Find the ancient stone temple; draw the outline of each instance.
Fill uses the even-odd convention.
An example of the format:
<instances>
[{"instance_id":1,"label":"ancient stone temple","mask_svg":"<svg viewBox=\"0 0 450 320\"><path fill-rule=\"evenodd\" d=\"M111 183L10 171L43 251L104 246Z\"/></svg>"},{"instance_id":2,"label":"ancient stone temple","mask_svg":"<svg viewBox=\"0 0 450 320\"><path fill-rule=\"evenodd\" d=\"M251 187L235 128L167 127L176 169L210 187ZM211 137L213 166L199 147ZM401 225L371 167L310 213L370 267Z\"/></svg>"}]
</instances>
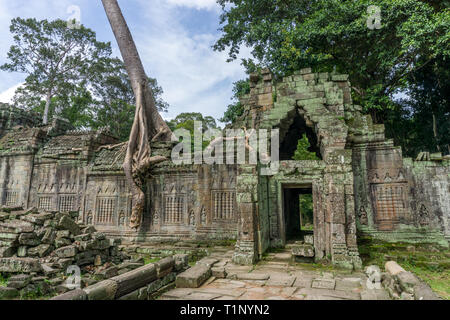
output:
<instances>
[{"instance_id":1,"label":"ancient stone temple","mask_svg":"<svg viewBox=\"0 0 450 320\"><path fill-rule=\"evenodd\" d=\"M363 235L388 241L436 243L447 247L450 236L450 158L434 155L423 161L402 158L402 150L385 137L383 125L374 124L370 116L362 113L362 107L353 104L348 76L324 73L312 73L310 69L304 69L281 79L275 79L268 70L251 75L251 92L240 101L246 107L243 115L232 128L279 129L279 169L271 175L262 175L265 164L208 164L176 165L170 160L157 164L148 174L144 188L147 201L142 227L136 232L128 227L132 207L131 196L122 168L127 145L117 145L118 141L105 130L95 131L74 131L70 124L61 119L54 119L50 126L39 125L39 117L5 105L0 106L0 205L5 206L35 207L50 211L80 211L81 222L94 225L109 236L120 237L125 241L147 243L166 241L236 240L234 261L243 264L255 263L269 248L284 247L301 224L298 206L299 195L311 193L313 200L313 236L309 243L315 260L330 259L335 265L350 268L360 268L357 237ZM319 160L292 161L298 140L306 134ZM172 151L177 143L152 143L152 155L163 155L170 159Z\"/></svg>"}]
</instances>

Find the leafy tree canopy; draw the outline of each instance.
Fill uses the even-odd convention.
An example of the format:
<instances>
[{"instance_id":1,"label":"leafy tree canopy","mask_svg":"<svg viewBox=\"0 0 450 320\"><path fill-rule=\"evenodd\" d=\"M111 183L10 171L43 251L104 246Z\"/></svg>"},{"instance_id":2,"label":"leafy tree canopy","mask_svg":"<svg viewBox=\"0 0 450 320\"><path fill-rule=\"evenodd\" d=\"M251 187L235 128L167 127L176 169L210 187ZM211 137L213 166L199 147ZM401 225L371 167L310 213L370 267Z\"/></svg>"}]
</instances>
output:
<instances>
[{"instance_id":1,"label":"leafy tree canopy","mask_svg":"<svg viewBox=\"0 0 450 320\"><path fill-rule=\"evenodd\" d=\"M184 129L190 132L191 138L192 151L194 151L194 134L201 134L205 133L208 129L219 129L214 118L210 116L204 116L200 113L181 113L174 119L167 122L170 129L175 132L178 129ZM195 121L198 121L202 123L202 132L195 132ZM203 143L203 149L208 145L210 141L205 140Z\"/></svg>"},{"instance_id":2,"label":"leafy tree canopy","mask_svg":"<svg viewBox=\"0 0 450 320\"><path fill-rule=\"evenodd\" d=\"M298 140L298 144L297 149L293 157L293 160L320 160L314 152L310 152L309 149L311 146L306 134L304 134L301 139Z\"/></svg>"},{"instance_id":3,"label":"leafy tree canopy","mask_svg":"<svg viewBox=\"0 0 450 320\"><path fill-rule=\"evenodd\" d=\"M111 52L110 44L97 41L95 32L83 26L79 28L68 28L66 21L60 20L54 21L16 18L12 20L10 30L14 37L14 43L8 53L9 62L0 67L3 71L21 72L27 75L24 85L16 93L15 100L24 107L32 108L39 104L40 100L44 98L46 103L43 113L43 122L47 124L50 106L53 98L68 100L70 96L77 95L82 87L86 86L90 81L89 77L97 72Z\"/></svg>"},{"instance_id":4,"label":"leafy tree canopy","mask_svg":"<svg viewBox=\"0 0 450 320\"><path fill-rule=\"evenodd\" d=\"M97 42L95 32L81 25L79 29L68 28L66 21L58 20L53 21L17 18L12 20L10 29L14 37L15 44L11 47L8 53L9 62L0 67L4 71L26 73L27 77L23 86L16 91L14 98L14 104L18 107L40 112L47 120L57 115L67 119L77 128L90 128L95 129L108 126L113 134L119 137L123 141L127 140L133 123L135 111L135 97L123 62L119 59L111 57L111 50L110 43ZM161 112L167 112L168 105L162 98L163 91L156 79L149 78L149 84L152 90L157 109Z\"/></svg>"},{"instance_id":5,"label":"leafy tree canopy","mask_svg":"<svg viewBox=\"0 0 450 320\"><path fill-rule=\"evenodd\" d=\"M414 76L432 66L434 78L442 83L449 80L438 68L444 65L436 61L447 61L450 57L450 12L447 1L393 0L313 0L217 0L222 6L221 25L222 36L213 47L218 51L228 51L230 60L236 60L242 46L252 47L253 58L242 60L249 72L254 71L256 65L264 65L279 75L289 75L292 71L311 66L317 72L333 71L349 74L353 89L353 96L355 103L362 105L366 111L371 113L374 120L379 123L392 121L392 111L400 108L405 112L406 104L399 105L396 101L397 93L410 93L419 90L423 84L415 83L418 79ZM372 13L368 9L373 4L380 8L381 28L368 28ZM439 133L446 120L439 108L433 107L436 126ZM414 109L411 114L417 114L420 107L415 104L416 99L412 96L408 107ZM430 120L434 115L428 112L425 116ZM403 146L408 143L401 139L400 144ZM410 116L403 120L411 122ZM416 140L417 145L425 146ZM429 125L426 130L431 131Z\"/></svg>"},{"instance_id":6,"label":"leafy tree canopy","mask_svg":"<svg viewBox=\"0 0 450 320\"><path fill-rule=\"evenodd\" d=\"M233 103L228 106L226 112L225 110L224 116L218 121L225 123L233 123L237 118L243 114L244 110L244 106L240 103L239 98L246 94L250 93L250 85L249 80L241 80L234 83L233 90L233 98L232 96Z\"/></svg>"},{"instance_id":7,"label":"leafy tree canopy","mask_svg":"<svg viewBox=\"0 0 450 320\"><path fill-rule=\"evenodd\" d=\"M311 66L320 71L331 71L335 67L337 72L349 74L359 101L368 109L377 109L388 107L388 101L382 98L394 93L405 84L406 76L426 63L435 56L442 55L448 57L450 53L448 28L450 17L448 9L436 10L430 4L417 0L380 0L375 3L381 10L381 29L368 29L367 22L370 16L366 9L375 2L367 0L350 1L334 0L318 0L314 1L298 0L219 0L224 12L221 17L223 35L213 47L218 51L229 50L230 59L236 59L242 45L252 47L255 60L267 66L277 73L285 74L300 68ZM254 61L250 59L243 62L250 67ZM430 58L425 61L418 59L425 56Z\"/></svg>"}]
</instances>

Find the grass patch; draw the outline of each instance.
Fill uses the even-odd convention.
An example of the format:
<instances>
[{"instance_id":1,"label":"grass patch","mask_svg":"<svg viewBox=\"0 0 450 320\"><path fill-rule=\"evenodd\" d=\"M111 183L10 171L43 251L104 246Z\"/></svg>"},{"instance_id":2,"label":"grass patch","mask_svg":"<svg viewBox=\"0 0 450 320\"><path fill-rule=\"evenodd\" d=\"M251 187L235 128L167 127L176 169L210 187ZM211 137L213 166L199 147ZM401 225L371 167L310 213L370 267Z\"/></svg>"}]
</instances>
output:
<instances>
[{"instance_id":1,"label":"grass patch","mask_svg":"<svg viewBox=\"0 0 450 320\"><path fill-rule=\"evenodd\" d=\"M4 275L0 273L0 287L6 287L8 282L8 278Z\"/></svg>"},{"instance_id":2,"label":"grass patch","mask_svg":"<svg viewBox=\"0 0 450 320\"><path fill-rule=\"evenodd\" d=\"M424 281L438 294L444 299L450 300L450 251L447 249L439 248L435 245L427 244L418 244L414 245L405 243L386 243L381 241L361 238L358 245L360 254L364 266L373 265L378 265L383 271L386 261L394 260L406 270L412 272Z\"/></svg>"},{"instance_id":3,"label":"grass patch","mask_svg":"<svg viewBox=\"0 0 450 320\"><path fill-rule=\"evenodd\" d=\"M144 264L146 265L151 263L155 263L161 260L161 258L157 257L159 258L151 257L147 257L145 258L144 259Z\"/></svg>"}]
</instances>

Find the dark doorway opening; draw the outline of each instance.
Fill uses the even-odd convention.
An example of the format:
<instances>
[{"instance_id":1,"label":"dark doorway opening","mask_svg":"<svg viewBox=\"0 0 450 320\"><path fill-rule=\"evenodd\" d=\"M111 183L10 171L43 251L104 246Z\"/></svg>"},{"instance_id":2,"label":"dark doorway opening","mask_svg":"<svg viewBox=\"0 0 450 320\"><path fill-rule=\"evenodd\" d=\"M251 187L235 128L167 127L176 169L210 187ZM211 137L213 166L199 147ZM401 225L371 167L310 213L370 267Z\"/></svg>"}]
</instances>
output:
<instances>
[{"instance_id":1,"label":"dark doorway opening","mask_svg":"<svg viewBox=\"0 0 450 320\"><path fill-rule=\"evenodd\" d=\"M294 119L282 141L280 147L280 160L293 160L293 158L297 149L299 140L303 138L305 134L310 144L308 151L316 154L317 158L322 160L320 150L318 146L318 142L317 137L313 129L307 126L305 121L302 116L296 112Z\"/></svg>"},{"instance_id":2,"label":"dark doorway opening","mask_svg":"<svg viewBox=\"0 0 450 320\"><path fill-rule=\"evenodd\" d=\"M284 224L285 228L286 242L304 241L305 236L314 234L313 205L312 187L284 187Z\"/></svg>"}]
</instances>

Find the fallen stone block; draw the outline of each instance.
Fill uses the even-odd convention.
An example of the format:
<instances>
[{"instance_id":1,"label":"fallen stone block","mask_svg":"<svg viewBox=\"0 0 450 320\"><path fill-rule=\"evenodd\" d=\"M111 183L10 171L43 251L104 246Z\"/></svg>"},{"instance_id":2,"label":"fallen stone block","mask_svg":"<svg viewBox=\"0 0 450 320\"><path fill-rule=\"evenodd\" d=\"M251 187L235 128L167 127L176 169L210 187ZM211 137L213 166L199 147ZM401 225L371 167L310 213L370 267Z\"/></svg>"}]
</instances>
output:
<instances>
[{"instance_id":1,"label":"fallen stone block","mask_svg":"<svg viewBox=\"0 0 450 320\"><path fill-rule=\"evenodd\" d=\"M42 270L46 276L50 276L58 272L58 270L53 269L50 265L43 263L42 265L41 263Z\"/></svg>"},{"instance_id":2,"label":"fallen stone block","mask_svg":"<svg viewBox=\"0 0 450 320\"><path fill-rule=\"evenodd\" d=\"M77 235L81 234L81 231L79 227L73 219L66 215L63 215L60 219L57 225L57 228L61 230L66 230L70 231L70 233L76 236Z\"/></svg>"},{"instance_id":3,"label":"fallen stone block","mask_svg":"<svg viewBox=\"0 0 450 320\"><path fill-rule=\"evenodd\" d=\"M111 280L117 283L117 290L115 298L118 298L134 291L147 285L151 282L157 280L157 273L156 266L152 264L149 264L144 266L124 274L111 278Z\"/></svg>"},{"instance_id":4,"label":"fallen stone block","mask_svg":"<svg viewBox=\"0 0 450 320\"><path fill-rule=\"evenodd\" d=\"M0 212L0 222L2 222L8 219L9 219L9 214L5 212Z\"/></svg>"},{"instance_id":5,"label":"fallen stone block","mask_svg":"<svg viewBox=\"0 0 450 320\"><path fill-rule=\"evenodd\" d=\"M5 242L16 242L17 238L18 240L19 235L18 233L6 232L1 232L0 230L0 241Z\"/></svg>"},{"instance_id":6,"label":"fallen stone block","mask_svg":"<svg viewBox=\"0 0 450 320\"><path fill-rule=\"evenodd\" d=\"M17 256L20 257L27 257L27 248L28 250L27 246L21 246L17 248Z\"/></svg>"},{"instance_id":7,"label":"fallen stone block","mask_svg":"<svg viewBox=\"0 0 450 320\"><path fill-rule=\"evenodd\" d=\"M0 247L14 247L18 246L18 241L14 240L1 240L0 238Z\"/></svg>"},{"instance_id":8,"label":"fallen stone block","mask_svg":"<svg viewBox=\"0 0 450 320\"><path fill-rule=\"evenodd\" d=\"M70 246L63 247L58 249L54 251L54 254L60 258L66 258L75 257L78 251L76 247L74 245L70 245Z\"/></svg>"},{"instance_id":9,"label":"fallen stone block","mask_svg":"<svg viewBox=\"0 0 450 320\"><path fill-rule=\"evenodd\" d=\"M130 271L138 268L143 266L143 264L142 263L130 262L126 261L128 262L125 262L121 263L118 267L119 270L128 269Z\"/></svg>"},{"instance_id":10,"label":"fallen stone block","mask_svg":"<svg viewBox=\"0 0 450 320\"><path fill-rule=\"evenodd\" d=\"M54 243L56 237L56 233L53 229L49 228L48 228L44 230L46 231L45 232L42 238L41 242L44 244L53 244L53 241Z\"/></svg>"},{"instance_id":11,"label":"fallen stone block","mask_svg":"<svg viewBox=\"0 0 450 320\"><path fill-rule=\"evenodd\" d=\"M110 267L100 271L96 272L96 274L104 279L108 279L114 277L118 275L118 269L116 266L112 266Z\"/></svg>"},{"instance_id":12,"label":"fallen stone block","mask_svg":"<svg viewBox=\"0 0 450 320\"><path fill-rule=\"evenodd\" d=\"M82 230L83 235L84 234L92 234L96 232L97 230L94 228L96 227L90 226L87 227Z\"/></svg>"},{"instance_id":13,"label":"fallen stone block","mask_svg":"<svg viewBox=\"0 0 450 320\"><path fill-rule=\"evenodd\" d=\"M422 282L414 286L414 296L415 300L441 300L441 298L431 289L429 285L421 281Z\"/></svg>"},{"instance_id":14,"label":"fallen stone block","mask_svg":"<svg viewBox=\"0 0 450 320\"><path fill-rule=\"evenodd\" d=\"M212 271L212 276L219 279L225 279L227 277L227 273L224 267L214 267L210 270Z\"/></svg>"},{"instance_id":15,"label":"fallen stone block","mask_svg":"<svg viewBox=\"0 0 450 320\"><path fill-rule=\"evenodd\" d=\"M59 238L54 241L55 246L57 249L60 248L68 246L72 244L72 241L70 239L66 238Z\"/></svg>"},{"instance_id":16,"label":"fallen stone block","mask_svg":"<svg viewBox=\"0 0 450 320\"><path fill-rule=\"evenodd\" d=\"M21 233L18 239L19 244L29 246L36 246L40 244L40 240L34 231L30 233Z\"/></svg>"},{"instance_id":17,"label":"fallen stone block","mask_svg":"<svg viewBox=\"0 0 450 320\"><path fill-rule=\"evenodd\" d=\"M314 257L315 253L314 248L312 245L308 244L303 244L305 245L297 245L292 248L292 255L295 256L302 257L306 257L310 258Z\"/></svg>"},{"instance_id":18,"label":"fallen stone block","mask_svg":"<svg viewBox=\"0 0 450 320\"><path fill-rule=\"evenodd\" d=\"M22 274L20 275L11 276L8 280L8 284L6 285L10 288L21 289L25 288L28 284L30 284L32 277L29 275Z\"/></svg>"},{"instance_id":19,"label":"fallen stone block","mask_svg":"<svg viewBox=\"0 0 450 320\"><path fill-rule=\"evenodd\" d=\"M74 240L77 241L86 241L91 240L91 234L87 233L83 234L82 234L74 237Z\"/></svg>"},{"instance_id":20,"label":"fallen stone block","mask_svg":"<svg viewBox=\"0 0 450 320\"><path fill-rule=\"evenodd\" d=\"M9 300L17 298L19 295L19 290L18 290L15 288L5 287L1 287L0 285L0 300Z\"/></svg>"},{"instance_id":21,"label":"fallen stone block","mask_svg":"<svg viewBox=\"0 0 450 320\"><path fill-rule=\"evenodd\" d=\"M49 300L71 301L88 300L88 296L84 290L80 289L75 289L77 290L73 290L61 295L55 297Z\"/></svg>"},{"instance_id":22,"label":"fallen stone block","mask_svg":"<svg viewBox=\"0 0 450 320\"><path fill-rule=\"evenodd\" d=\"M21 220L29 222L35 224L39 225L43 225L44 224L46 220L52 219L54 216L54 214L53 213L45 212L47 213L35 214L31 214L25 215L21 217Z\"/></svg>"},{"instance_id":23,"label":"fallen stone block","mask_svg":"<svg viewBox=\"0 0 450 320\"><path fill-rule=\"evenodd\" d=\"M421 282L415 275L410 272L401 272L396 275L395 277L397 280L399 284L401 289L406 292L412 294L414 293L414 288L415 286L420 284Z\"/></svg>"},{"instance_id":24,"label":"fallen stone block","mask_svg":"<svg viewBox=\"0 0 450 320\"><path fill-rule=\"evenodd\" d=\"M145 287L136 290L130 293L119 298L119 300L123 300L140 301L147 300L148 296L147 287Z\"/></svg>"},{"instance_id":25,"label":"fallen stone block","mask_svg":"<svg viewBox=\"0 0 450 320\"><path fill-rule=\"evenodd\" d=\"M49 255L52 252L53 248L54 247L48 244L42 244L40 245L35 247L29 248L27 254L31 257L45 257Z\"/></svg>"},{"instance_id":26,"label":"fallen stone block","mask_svg":"<svg viewBox=\"0 0 450 320\"><path fill-rule=\"evenodd\" d=\"M175 269L176 271L180 271L187 267L188 265L188 260L189 256L186 254L177 254L173 256L173 257L175 261Z\"/></svg>"},{"instance_id":27,"label":"fallen stone block","mask_svg":"<svg viewBox=\"0 0 450 320\"><path fill-rule=\"evenodd\" d=\"M387 263L386 261L385 268L386 272L387 272L392 276L398 275L400 273L405 271L401 266L396 263L398 262L392 261L388 261Z\"/></svg>"},{"instance_id":28,"label":"fallen stone block","mask_svg":"<svg viewBox=\"0 0 450 320\"><path fill-rule=\"evenodd\" d=\"M176 273L170 273L170 274L161 279L159 279L151 283L147 286L147 291L149 298L155 293L157 292L162 288L170 284L170 283L174 283L176 279Z\"/></svg>"},{"instance_id":29,"label":"fallen stone block","mask_svg":"<svg viewBox=\"0 0 450 320\"><path fill-rule=\"evenodd\" d=\"M63 231L57 231L56 234L56 239L66 238L70 238L70 231L66 230L61 230Z\"/></svg>"},{"instance_id":30,"label":"fallen stone block","mask_svg":"<svg viewBox=\"0 0 450 320\"><path fill-rule=\"evenodd\" d=\"M0 247L0 257L3 258L8 258L13 256L16 252L16 248L14 247Z\"/></svg>"},{"instance_id":31,"label":"fallen stone block","mask_svg":"<svg viewBox=\"0 0 450 320\"><path fill-rule=\"evenodd\" d=\"M41 272L41 266L38 259L28 258L17 258L11 257L13 258L0 258L0 272L17 273L22 273Z\"/></svg>"},{"instance_id":32,"label":"fallen stone block","mask_svg":"<svg viewBox=\"0 0 450 320\"><path fill-rule=\"evenodd\" d=\"M155 263L155 264L157 271L157 277L160 279L171 273L175 265L175 260L171 257L167 257L163 259Z\"/></svg>"},{"instance_id":33,"label":"fallen stone block","mask_svg":"<svg viewBox=\"0 0 450 320\"><path fill-rule=\"evenodd\" d=\"M210 268L215 264L220 261L219 260L214 258L204 258L200 260L195 264L200 265L204 265Z\"/></svg>"},{"instance_id":34,"label":"fallen stone block","mask_svg":"<svg viewBox=\"0 0 450 320\"><path fill-rule=\"evenodd\" d=\"M314 243L314 236L312 235L306 235L305 234L304 239L305 244L308 244L313 245Z\"/></svg>"},{"instance_id":35,"label":"fallen stone block","mask_svg":"<svg viewBox=\"0 0 450 320\"><path fill-rule=\"evenodd\" d=\"M212 273L211 268L202 264L198 264L193 267L185 271L177 276L176 280L176 284L177 288L196 288L200 287L203 283L211 277Z\"/></svg>"},{"instance_id":36,"label":"fallen stone block","mask_svg":"<svg viewBox=\"0 0 450 320\"><path fill-rule=\"evenodd\" d=\"M25 233L29 233L34 231L34 225L28 222L24 221L16 220L11 220L13 221L0 223L0 233L18 233L16 234Z\"/></svg>"},{"instance_id":37,"label":"fallen stone block","mask_svg":"<svg viewBox=\"0 0 450 320\"><path fill-rule=\"evenodd\" d=\"M116 281L110 280L105 280L98 283L88 287L84 289L85 292L87 296L88 300L114 300L116 296L116 293L118 288L118 284Z\"/></svg>"}]
</instances>

